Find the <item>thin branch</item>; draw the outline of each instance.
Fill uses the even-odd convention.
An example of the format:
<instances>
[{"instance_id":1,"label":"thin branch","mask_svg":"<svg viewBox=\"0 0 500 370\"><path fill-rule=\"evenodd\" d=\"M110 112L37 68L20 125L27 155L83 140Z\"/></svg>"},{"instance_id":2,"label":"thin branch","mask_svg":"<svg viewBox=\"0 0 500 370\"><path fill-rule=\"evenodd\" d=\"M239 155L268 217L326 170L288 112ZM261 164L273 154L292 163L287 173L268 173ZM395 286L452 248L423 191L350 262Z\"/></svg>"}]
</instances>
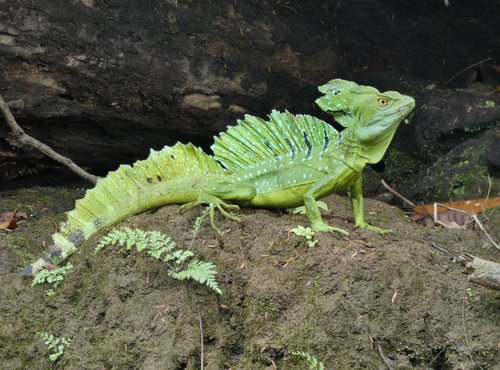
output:
<instances>
[{"instance_id":1,"label":"thin branch","mask_svg":"<svg viewBox=\"0 0 500 370\"><path fill-rule=\"evenodd\" d=\"M200 353L201 360L200 358L200 370L203 370L204 368L204 351L203 336L203 332L201 316L199 305L197 306L198 316L198 317L200 333L200 349L201 347Z\"/></svg>"},{"instance_id":2,"label":"thin branch","mask_svg":"<svg viewBox=\"0 0 500 370\"><path fill-rule=\"evenodd\" d=\"M391 363L390 359L387 358L384 354L380 345L381 344L377 344L378 352L382 359L388 370L392 370L394 369Z\"/></svg>"},{"instance_id":3,"label":"thin branch","mask_svg":"<svg viewBox=\"0 0 500 370\"><path fill-rule=\"evenodd\" d=\"M446 81L442 86L443 87L445 86L454 79L461 74L466 71L472 68L489 61L491 60L491 57L489 57L485 59L471 65L470 65L467 67L458 72Z\"/></svg>"},{"instance_id":4,"label":"thin branch","mask_svg":"<svg viewBox=\"0 0 500 370\"><path fill-rule=\"evenodd\" d=\"M415 207L415 204L411 201L393 189L392 189L382 178L381 183L387 190L401 199L408 204L413 207Z\"/></svg>"},{"instance_id":5,"label":"thin branch","mask_svg":"<svg viewBox=\"0 0 500 370\"><path fill-rule=\"evenodd\" d=\"M475 222L484 233L489 240L493 245L496 248L500 250L500 247L496 241L495 243L495 241L485 229L482 224L479 220L477 216L478 215L473 214L472 217L473 218Z\"/></svg>"},{"instance_id":6,"label":"thin branch","mask_svg":"<svg viewBox=\"0 0 500 370\"><path fill-rule=\"evenodd\" d=\"M500 264L495 262L490 261L465 253L457 254L446 249L435 242L431 242L431 246L451 257L454 263L459 263L465 267L465 271L468 275L468 281L481 285L487 288L500 291Z\"/></svg>"},{"instance_id":7,"label":"thin branch","mask_svg":"<svg viewBox=\"0 0 500 370\"><path fill-rule=\"evenodd\" d=\"M473 283L481 285L490 289L500 291L500 264L495 262L483 259L466 253L461 253L457 259L460 264L464 266L468 275L468 280Z\"/></svg>"},{"instance_id":8,"label":"thin branch","mask_svg":"<svg viewBox=\"0 0 500 370\"><path fill-rule=\"evenodd\" d=\"M492 183L491 178L489 174L487 174L488 182L489 185L488 188L487 194L482 204L481 205L481 210L487 202L490 196L491 189L492 187Z\"/></svg>"},{"instance_id":9,"label":"thin branch","mask_svg":"<svg viewBox=\"0 0 500 370\"><path fill-rule=\"evenodd\" d=\"M469 341L467 333L466 323L465 310L465 305L466 297L462 297L462 323L464 334L465 341L469 351L469 357L474 367L476 364L472 356L472 350Z\"/></svg>"},{"instance_id":10,"label":"thin branch","mask_svg":"<svg viewBox=\"0 0 500 370\"><path fill-rule=\"evenodd\" d=\"M70 159L61 155L45 144L30 136L18 125L7 104L0 94L0 109L5 119L11 130L12 135L15 141L22 145L27 145L37 149L44 154L67 167L76 174L88 181L95 184L99 178L87 172L77 165Z\"/></svg>"},{"instance_id":11,"label":"thin branch","mask_svg":"<svg viewBox=\"0 0 500 370\"><path fill-rule=\"evenodd\" d=\"M455 258L457 256L453 253L452 253L448 250L441 246L437 243L432 241L430 245L434 248L435 248L444 253Z\"/></svg>"},{"instance_id":12,"label":"thin branch","mask_svg":"<svg viewBox=\"0 0 500 370\"><path fill-rule=\"evenodd\" d=\"M435 355L433 359L428 363L426 367L429 368L430 368L430 365L440 356L442 352L448 348L447 344L446 346L445 346L439 351L437 355Z\"/></svg>"},{"instance_id":13,"label":"thin branch","mask_svg":"<svg viewBox=\"0 0 500 370\"><path fill-rule=\"evenodd\" d=\"M309 247L306 245L297 255L286 260L286 261L281 267L285 268L286 267L292 262L302 256L304 253Z\"/></svg>"}]
</instances>

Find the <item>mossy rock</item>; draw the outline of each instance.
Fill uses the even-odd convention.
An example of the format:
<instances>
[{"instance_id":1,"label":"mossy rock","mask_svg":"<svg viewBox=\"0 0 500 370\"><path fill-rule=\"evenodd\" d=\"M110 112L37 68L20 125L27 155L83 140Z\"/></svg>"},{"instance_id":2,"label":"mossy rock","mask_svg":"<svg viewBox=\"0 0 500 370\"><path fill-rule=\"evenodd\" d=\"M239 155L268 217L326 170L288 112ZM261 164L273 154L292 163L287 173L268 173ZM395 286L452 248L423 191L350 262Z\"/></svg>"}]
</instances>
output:
<instances>
[{"instance_id":1,"label":"mossy rock","mask_svg":"<svg viewBox=\"0 0 500 370\"><path fill-rule=\"evenodd\" d=\"M488 192L491 197L498 196L500 189L499 181L500 169L488 159L497 139L495 133L497 129L493 127L477 136L467 140L453 148L453 149L437 158L434 162L427 166L426 162L395 149L389 152L386 161L386 168L384 173L389 180L396 182L401 191L415 201L422 201L426 202L452 200L482 198L487 196Z\"/></svg>"}]
</instances>

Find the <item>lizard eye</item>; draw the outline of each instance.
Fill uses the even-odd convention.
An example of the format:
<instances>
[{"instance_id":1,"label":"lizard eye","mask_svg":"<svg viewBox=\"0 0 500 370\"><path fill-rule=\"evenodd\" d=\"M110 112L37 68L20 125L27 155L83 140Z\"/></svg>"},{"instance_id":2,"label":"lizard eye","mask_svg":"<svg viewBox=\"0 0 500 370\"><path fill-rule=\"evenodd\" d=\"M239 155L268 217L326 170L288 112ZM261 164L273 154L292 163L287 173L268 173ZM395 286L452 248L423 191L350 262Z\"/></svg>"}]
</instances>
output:
<instances>
[{"instance_id":1,"label":"lizard eye","mask_svg":"<svg viewBox=\"0 0 500 370\"><path fill-rule=\"evenodd\" d=\"M389 104L389 100L386 98L379 98L377 101L380 106L384 107L388 105Z\"/></svg>"}]
</instances>

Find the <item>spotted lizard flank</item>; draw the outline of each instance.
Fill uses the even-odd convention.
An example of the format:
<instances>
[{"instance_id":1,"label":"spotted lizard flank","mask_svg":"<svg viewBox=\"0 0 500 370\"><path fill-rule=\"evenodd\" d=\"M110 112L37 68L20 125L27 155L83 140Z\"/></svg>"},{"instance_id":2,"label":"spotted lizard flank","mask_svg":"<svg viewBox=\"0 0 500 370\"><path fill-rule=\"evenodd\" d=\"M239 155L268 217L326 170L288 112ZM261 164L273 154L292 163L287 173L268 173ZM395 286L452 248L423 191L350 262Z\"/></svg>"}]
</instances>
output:
<instances>
[{"instance_id":1,"label":"spotted lizard flank","mask_svg":"<svg viewBox=\"0 0 500 370\"><path fill-rule=\"evenodd\" d=\"M356 226L380 233L390 232L365 223L362 190L362 171L366 164L380 162L398 126L409 114L415 105L414 99L394 91L380 92L374 88L339 79L335 79L318 88L324 95L315 101L320 108L333 116L344 129L340 133L323 120L307 115L294 115L288 112L272 111L267 120L248 115L214 140L212 157L191 144L178 144L151 152L147 159L136 162L133 166L123 165L103 178L76 203L75 209L67 213L67 220L53 236L53 244L49 249L49 255L41 258L24 269L20 274L31 275L44 268L47 263L58 263L72 254L76 248L98 231L131 215L169 204L183 204L187 206L209 204L219 209L224 216L237 220L235 215L226 211L240 207L286 208L304 205L312 229L319 233L332 231L347 235L346 230L326 224L322 219L315 200L348 188ZM213 226L213 208L211 209L211 221Z\"/></svg>"}]
</instances>

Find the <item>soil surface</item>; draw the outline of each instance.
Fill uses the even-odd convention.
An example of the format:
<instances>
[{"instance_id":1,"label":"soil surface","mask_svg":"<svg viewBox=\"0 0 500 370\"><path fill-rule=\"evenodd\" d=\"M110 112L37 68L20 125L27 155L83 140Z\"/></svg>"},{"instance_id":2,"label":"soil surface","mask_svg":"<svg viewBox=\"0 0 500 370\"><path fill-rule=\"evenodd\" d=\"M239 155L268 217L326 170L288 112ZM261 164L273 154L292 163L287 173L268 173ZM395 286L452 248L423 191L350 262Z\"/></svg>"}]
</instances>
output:
<instances>
[{"instance_id":1,"label":"soil surface","mask_svg":"<svg viewBox=\"0 0 500 370\"><path fill-rule=\"evenodd\" d=\"M196 256L217 266L217 279L223 292L221 297L196 282L179 282L169 277L164 264L145 255L112 248L94 256L93 248L99 236L89 241L69 261L75 265L52 296L47 296L43 286L30 287L31 280L14 273L42 254L56 225L73 206L73 201L84 193L81 189L33 188L0 193L0 208L13 210L18 206L31 217L12 232L0 231L0 358L2 369L200 369L200 318L203 331L203 357L205 369L305 369L309 366L291 352L304 351L322 361L327 369L491 369L500 362L499 343L500 293L469 283L463 269L446 254L431 247L430 241L436 242L453 252L465 252L493 260L498 259L480 231L425 228L412 222L398 209L373 200L367 200L367 219L377 226L392 228L395 233L381 236L368 231L355 229L347 197L332 196L325 199L332 211L325 214L326 222L350 230L349 239L333 234L317 234L318 244L308 248L303 238L289 231L298 225L308 225L305 216L259 209L243 209L240 213L243 222L237 223L216 215L216 223L224 231L221 237L205 221L193 243ZM191 241L194 221L203 212L199 206L180 213L180 206L169 206L124 220L120 225L164 232L185 248ZM60 337L72 337L72 343L57 362L48 361L49 350L36 332L48 332ZM498 241L499 209L490 212L484 222Z\"/></svg>"}]
</instances>

